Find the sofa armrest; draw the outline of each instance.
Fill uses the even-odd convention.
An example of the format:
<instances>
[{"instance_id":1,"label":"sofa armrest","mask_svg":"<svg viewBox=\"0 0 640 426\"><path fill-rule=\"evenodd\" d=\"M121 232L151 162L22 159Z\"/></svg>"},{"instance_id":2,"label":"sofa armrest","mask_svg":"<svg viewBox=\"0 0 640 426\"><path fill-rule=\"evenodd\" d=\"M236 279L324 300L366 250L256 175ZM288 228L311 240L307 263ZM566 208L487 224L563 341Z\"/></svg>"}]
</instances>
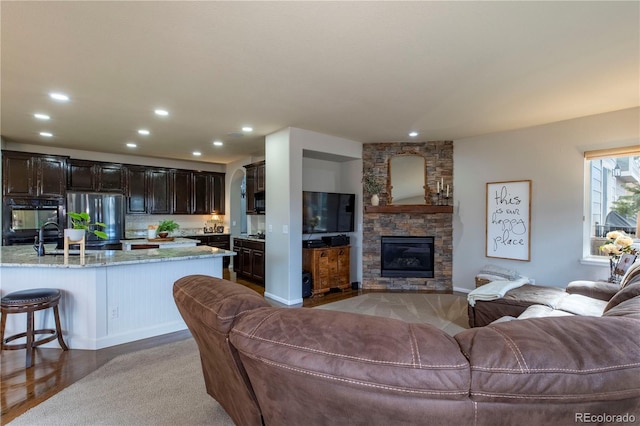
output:
<instances>
[{"instance_id":1,"label":"sofa armrest","mask_svg":"<svg viewBox=\"0 0 640 426\"><path fill-rule=\"evenodd\" d=\"M569 283L566 289L566 293L581 295L605 301L609 301L620 289L619 285L612 283L600 281L590 281L580 280L578 281L573 281Z\"/></svg>"}]
</instances>

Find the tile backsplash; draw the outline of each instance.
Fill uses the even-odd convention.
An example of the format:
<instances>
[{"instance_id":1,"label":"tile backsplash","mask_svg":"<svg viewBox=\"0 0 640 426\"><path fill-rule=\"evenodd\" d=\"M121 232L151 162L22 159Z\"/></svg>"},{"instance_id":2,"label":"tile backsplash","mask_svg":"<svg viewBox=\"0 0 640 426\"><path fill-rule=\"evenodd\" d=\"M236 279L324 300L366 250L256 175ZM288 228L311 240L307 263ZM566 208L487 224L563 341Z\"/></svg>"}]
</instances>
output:
<instances>
[{"instance_id":1,"label":"tile backsplash","mask_svg":"<svg viewBox=\"0 0 640 426\"><path fill-rule=\"evenodd\" d=\"M125 238L147 237L147 229L148 225L157 225L164 220L173 220L181 226L173 234L177 236L196 235L203 233L204 226L214 226L211 215L125 215ZM218 225L224 224L221 220ZM229 230L225 225L225 231Z\"/></svg>"}]
</instances>

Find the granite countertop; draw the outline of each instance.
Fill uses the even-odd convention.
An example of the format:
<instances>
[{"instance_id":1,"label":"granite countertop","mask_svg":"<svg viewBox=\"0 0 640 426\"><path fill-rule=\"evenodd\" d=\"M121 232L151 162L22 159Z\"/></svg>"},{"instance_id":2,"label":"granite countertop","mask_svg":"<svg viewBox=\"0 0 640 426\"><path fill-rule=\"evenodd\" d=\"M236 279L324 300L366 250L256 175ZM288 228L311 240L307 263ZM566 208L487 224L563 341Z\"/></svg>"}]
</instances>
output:
<instances>
[{"instance_id":1,"label":"granite countertop","mask_svg":"<svg viewBox=\"0 0 640 426\"><path fill-rule=\"evenodd\" d=\"M233 236L233 239L240 239L254 241L265 242L265 238L261 238L251 235L243 235L245 234L241 235Z\"/></svg>"},{"instance_id":2,"label":"granite countertop","mask_svg":"<svg viewBox=\"0 0 640 426\"><path fill-rule=\"evenodd\" d=\"M125 251L117 250L86 250L85 255L85 265L80 264L79 250L71 250L67 266L64 262L63 250L55 250L55 244L45 245L47 255L38 257L31 245L5 246L0 247L0 267L45 267L70 268L103 267L108 266L184 260L202 258L209 258L229 256L234 256L235 252L212 247L203 246Z\"/></svg>"},{"instance_id":3,"label":"granite countertop","mask_svg":"<svg viewBox=\"0 0 640 426\"><path fill-rule=\"evenodd\" d=\"M180 237L176 237L170 241L158 241L150 240L146 238L122 240L119 242L132 245L139 244L153 244L157 245L176 244L191 244L195 243L196 244L200 242L200 241L196 239L184 238Z\"/></svg>"}]
</instances>

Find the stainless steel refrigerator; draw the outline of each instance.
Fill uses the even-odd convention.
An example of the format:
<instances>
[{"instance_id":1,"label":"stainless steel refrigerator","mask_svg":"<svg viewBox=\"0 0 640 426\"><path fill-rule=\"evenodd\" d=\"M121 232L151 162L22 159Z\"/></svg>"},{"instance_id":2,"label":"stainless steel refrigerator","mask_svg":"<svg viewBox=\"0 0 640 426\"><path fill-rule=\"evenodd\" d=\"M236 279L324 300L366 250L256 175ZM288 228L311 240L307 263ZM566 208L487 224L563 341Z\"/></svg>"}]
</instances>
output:
<instances>
[{"instance_id":1,"label":"stainless steel refrigerator","mask_svg":"<svg viewBox=\"0 0 640 426\"><path fill-rule=\"evenodd\" d=\"M124 236L124 201L122 195L81 192L67 192L66 212L85 212L89 214L92 222L101 222L105 224L107 228L96 228L104 231L108 236L107 240L102 239L91 233L87 233L86 240L87 248L99 249L100 248L117 248ZM67 217L67 225L70 225L70 221Z\"/></svg>"}]
</instances>

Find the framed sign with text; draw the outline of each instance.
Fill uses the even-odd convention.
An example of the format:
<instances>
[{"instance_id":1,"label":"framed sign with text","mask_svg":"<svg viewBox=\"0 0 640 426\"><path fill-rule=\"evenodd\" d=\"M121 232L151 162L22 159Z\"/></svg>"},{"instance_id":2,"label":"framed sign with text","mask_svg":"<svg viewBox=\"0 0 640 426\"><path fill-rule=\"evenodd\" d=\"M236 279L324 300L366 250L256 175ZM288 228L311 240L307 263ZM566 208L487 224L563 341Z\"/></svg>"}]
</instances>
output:
<instances>
[{"instance_id":1,"label":"framed sign with text","mask_svg":"<svg viewBox=\"0 0 640 426\"><path fill-rule=\"evenodd\" d=\"M522 180L520 181L492 182L486 183L486 257L491 257L526 261L530 261L531 186L532 180Z\"/></svg>"}]
</instances>

